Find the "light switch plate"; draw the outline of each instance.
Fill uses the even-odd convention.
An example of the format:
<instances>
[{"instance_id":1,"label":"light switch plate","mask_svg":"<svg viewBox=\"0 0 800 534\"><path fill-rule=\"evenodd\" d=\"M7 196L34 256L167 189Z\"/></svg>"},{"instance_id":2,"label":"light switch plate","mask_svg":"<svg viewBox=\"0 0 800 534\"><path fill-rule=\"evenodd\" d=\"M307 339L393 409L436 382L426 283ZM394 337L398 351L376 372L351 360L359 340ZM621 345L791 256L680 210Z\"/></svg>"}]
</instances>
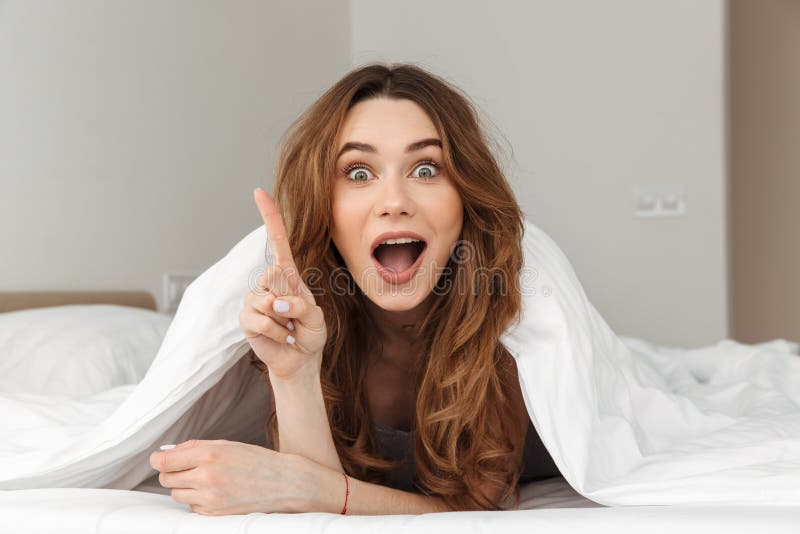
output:
<instances>
[{"instance_id":1,"label":"light switch plate","mask_svg":"<svg viewBox=\"0 0 800 534\"><path fill-rule=\"evenodd\" d=\"M187 287L188 287L200 273L191 273L187 272L177 273L164 273L162 277L162 301L166 313L174 314L177 310L179 304Z\"/></svg>"}]
</instances>

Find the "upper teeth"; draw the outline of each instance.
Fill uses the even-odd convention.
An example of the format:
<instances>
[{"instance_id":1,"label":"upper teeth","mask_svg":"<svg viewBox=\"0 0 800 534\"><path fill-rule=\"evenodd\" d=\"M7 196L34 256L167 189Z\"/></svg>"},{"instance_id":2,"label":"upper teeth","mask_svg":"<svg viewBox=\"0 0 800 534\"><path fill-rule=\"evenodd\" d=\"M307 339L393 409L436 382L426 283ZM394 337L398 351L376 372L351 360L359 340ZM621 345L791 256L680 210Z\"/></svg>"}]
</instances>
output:
<instances>
[{"instance_id":1,"label":"upper teeth","mask_svg":"<svg viewBox=\"0 0 800 534\"><path fill-rule=\"evenodd\" d=\"M403 238L393 239L388 239L384 241L383 241L379 244L399 244L415 242L419 242L420 240L415 239L408 237L401 237Z\"/></svg>"}]
</instances>

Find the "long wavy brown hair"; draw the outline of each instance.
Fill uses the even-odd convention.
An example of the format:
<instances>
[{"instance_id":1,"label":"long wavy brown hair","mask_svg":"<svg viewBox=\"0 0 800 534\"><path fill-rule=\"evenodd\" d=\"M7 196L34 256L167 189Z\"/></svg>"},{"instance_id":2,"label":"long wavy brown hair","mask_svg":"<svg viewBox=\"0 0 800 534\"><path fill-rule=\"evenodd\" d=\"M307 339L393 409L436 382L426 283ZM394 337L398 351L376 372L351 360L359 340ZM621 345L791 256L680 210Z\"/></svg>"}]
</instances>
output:
<instances>
[{"instance_id":1,"label":"long wavy brown hair","mask_svg":"<svg viewBox=\"0 0 800 534\"><path fill-rule=\"evenodd\" d=\"M352 70L313 103L285 132L275 172L274 198L284 217L296 265L325 315L328 337L322 360L321 384L334 442L345 472L362 480L385 484L387 472L397 464L377 452L377 440L366 397L365 377L369 354L381 353L380 341L374 339L375 325L365 308L365 299L331 239L332 193L338 136L348 110L358 102L377 97L412 100L428 113L442 140L443 165L459 191L464 205L462 235L437 283L428 313L413 332L421 348L416 356L414 457L416 466L416 488L423 494L441 497L453 510L501 510L501 504L513 494L513 508L519 508L519 478L522 459L519 422L511 391L520 385L511 356L498 339L518 319L522 301L518 278L522 267L523 214L480 126L480 118L469 98L443 79L413 64L371 64ZM278 444L278 429L273 396L267 426L268 442ZM251 350L251 362L263 372L269 372Z\"/></svg>"}]
</instances>

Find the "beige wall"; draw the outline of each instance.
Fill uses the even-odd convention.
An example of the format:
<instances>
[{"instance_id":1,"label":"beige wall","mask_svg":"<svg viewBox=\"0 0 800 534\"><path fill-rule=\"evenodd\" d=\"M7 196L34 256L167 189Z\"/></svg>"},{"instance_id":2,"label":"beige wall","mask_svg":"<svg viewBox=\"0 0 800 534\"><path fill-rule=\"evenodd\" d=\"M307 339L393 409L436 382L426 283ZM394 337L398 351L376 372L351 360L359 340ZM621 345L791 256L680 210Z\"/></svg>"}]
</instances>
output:
<instances>
[{"instance_id":1,"label":"beige wall","mask_svg":"<svg viewBox=\"0 0 800 534\"><path fill-rule=\"evenodd\" d=\"M731 324L732 337L743 342L757 342L778 338L800 341L800 197L800 2L793 0L732 0L729 5L730 178Z\"/></svg>"}]
</instances>

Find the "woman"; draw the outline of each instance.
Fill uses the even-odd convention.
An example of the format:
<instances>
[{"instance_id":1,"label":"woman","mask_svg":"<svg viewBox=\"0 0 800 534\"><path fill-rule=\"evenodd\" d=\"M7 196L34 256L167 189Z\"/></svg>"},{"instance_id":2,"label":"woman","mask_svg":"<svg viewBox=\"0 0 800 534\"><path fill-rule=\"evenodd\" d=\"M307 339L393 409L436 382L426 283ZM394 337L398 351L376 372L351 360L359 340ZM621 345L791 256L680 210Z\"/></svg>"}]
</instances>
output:
<instances>
[{"instance_id":1,"label":"woman","mask_svg":"<svg viewBox=\"0 0 800 534\"><path fill-rule=\"evenodd\" d=\"M413 65L370 65L351 72L320 98L296 124L284 146L275 183L275 197L287 217L288 240L298 272L317 274L305 285L315 294L296 307L318 306L308 326L299 321L286 325L297 314L273 311L271 306L281 292L251 293L242 322L258 360L266 362L279 412L271 411L272 438L295 431L306 436L307 418L283 422L280 393L292 397L286 382L320 381L326 412L319 407L317 437L303 451L314 459L360 478L405 485L395 465L375 453L392 445L392 429L412 432L416 473L424 492L438 495L452 509L497 509L515 488L527 429L532 428L523 402L513 359L498 341L520 310L518 273L522 266L522 215L511 190L486 145L475 114L467 99L445 82ZM418 242L377 245L390 237L404 236ZM259 315L272 321L263 334L259 330ZM274 276L265 283L265 291L277 284ZM290 407L286 418L304 411Z\"/></svg>"},{"instance_id":2,"label":"woman","mask_svg":"<svg viewBox=\"0 0 800 534\"><path fill-rule=\"evenodd\" d=\"M522 267L523 215L487 144L470 101L445 81L413 65L370 65L352 71L321 96L289 130L278 162L273 199L261 189L254 193L266 226L274 260L255 289L247 294L239 320L252 348L250 360L266 374L272 401L266 433L272 449L299 455L346 474L341 485L352 490L350 509L377 497L377 483L388 488L397 511L498 510L513 496L515 509L519 502L518 482L560 474L533 430L522 397L514 360L498 339L519 316L521 301L518 275Z\"/></svg>"}]
</instances>

